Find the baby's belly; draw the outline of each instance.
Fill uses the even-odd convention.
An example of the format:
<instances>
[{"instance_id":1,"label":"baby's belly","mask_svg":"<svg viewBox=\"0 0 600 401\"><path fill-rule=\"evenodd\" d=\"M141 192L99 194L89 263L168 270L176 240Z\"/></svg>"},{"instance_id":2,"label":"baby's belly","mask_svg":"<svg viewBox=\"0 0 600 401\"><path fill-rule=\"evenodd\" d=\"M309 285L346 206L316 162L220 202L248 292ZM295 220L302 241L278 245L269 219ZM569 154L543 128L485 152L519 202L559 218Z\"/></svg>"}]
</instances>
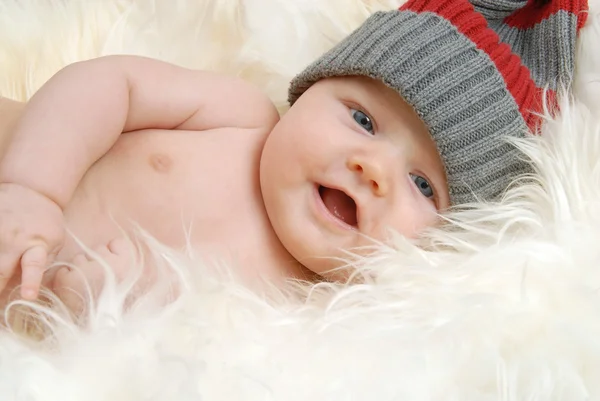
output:
<instances>
[{"instance_id":1,"label":"baby's belly","mask_svg":"<svg viewBox=\"0 0 600 401\"><path fill-rule=\"evenodd\" d=\"M68 228L75 237L87 246L103 245L115 238L123 235L123 230L130 233L136 225L166 245L177 248L184 247L188 238L193 245L217 243L228 237L229 226L223 223L236 218L232 214L256 213L256 210L244 210L258 207L260 195L258 176L258 165L261 146L251 132L232 129L223 129L213 132L197 132L153 130L124 134L112 149L89 170L77 189L72 201L64 211ZM69 260L81 250L73 238L69 238L59 256L60 260ZM236 199L245 198L245 205L229 204Z\"/></svg>"}]
</instances>

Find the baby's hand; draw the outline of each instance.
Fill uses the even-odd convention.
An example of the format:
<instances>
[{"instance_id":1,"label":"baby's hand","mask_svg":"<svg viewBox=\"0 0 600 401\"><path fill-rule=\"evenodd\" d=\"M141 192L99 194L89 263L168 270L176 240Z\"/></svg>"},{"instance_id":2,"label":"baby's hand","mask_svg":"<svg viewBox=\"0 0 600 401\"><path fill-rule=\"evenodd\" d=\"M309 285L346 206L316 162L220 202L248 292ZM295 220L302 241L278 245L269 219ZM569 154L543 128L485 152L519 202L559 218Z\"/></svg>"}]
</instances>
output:
<instances>
[{"instance_id":1,"label":"baby's hand","mask_svg":"<svg viewBox=\"0 0 600 401\"><path fill-rule=\"evenodd\" d=\"M41 284L43 275L47 266L63 244L65 235L63 215L61 208L49 198L29 188L17 184L1 183L0 188L0 293L4 290L7 284L20 266L22 271L21 288L21 296L26 299L32 300L37 298Z\"/></svg>"}]
</instances>

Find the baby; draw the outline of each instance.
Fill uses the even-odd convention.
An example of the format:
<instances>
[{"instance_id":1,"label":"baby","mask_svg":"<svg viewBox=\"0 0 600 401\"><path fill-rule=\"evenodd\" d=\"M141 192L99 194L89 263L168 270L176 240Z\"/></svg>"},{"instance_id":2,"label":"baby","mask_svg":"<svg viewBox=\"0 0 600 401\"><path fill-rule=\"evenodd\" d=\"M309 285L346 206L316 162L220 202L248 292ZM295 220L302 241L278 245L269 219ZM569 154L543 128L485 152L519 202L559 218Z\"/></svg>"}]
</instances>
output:
<instances>
[{"instance_id":1,"label":"baby","mask_svg":"<svg viewBox=\"0 0 600 401\"><path fill-rule=\"evenodd\" d=\"M42 283L55 292L74 286L70 269L47 270L50 261L72 261L79 266L92 266L66 229L112 264L124 263L127 247L122 234L137 224L168 246L182 247L188 243L206 254L250 267L243 274L271 278L344 279L336 269L348 251L357 251L377 240L386 241L390 229L410 238L437 222L439 212L458 204L498 198L516 177L532 169L506 138L521 137L537 127L543 87L552 90L571 77L576 36L585 16L583 2L536 2L476 0L410 0L398 10L374 13L362 26L293 79L289 91L290 109L281 119L269 99L256 88L239 79L208 72L194 71L151 59L129 56L109 56L64 67L39 90L19 115L0 165L0 289L6 292L20 282L22 297L35 300Z\"/></svg>"}]
</instances>

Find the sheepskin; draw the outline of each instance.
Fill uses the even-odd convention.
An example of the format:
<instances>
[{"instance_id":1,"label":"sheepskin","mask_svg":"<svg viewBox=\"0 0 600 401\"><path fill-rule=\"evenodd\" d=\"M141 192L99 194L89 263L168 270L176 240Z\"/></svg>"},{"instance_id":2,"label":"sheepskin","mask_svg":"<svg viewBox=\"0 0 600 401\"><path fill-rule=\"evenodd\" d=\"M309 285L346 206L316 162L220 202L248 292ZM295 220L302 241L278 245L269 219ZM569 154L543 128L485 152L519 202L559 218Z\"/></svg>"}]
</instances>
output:
<instances>
[{"instance_id":1,"label":"sheepskin","mask_svg":"<svg viewBox=\"0 0 600 401\"><path fill-rule=\"evenodd\" d=\"M156 303L160 289L148 294L138 306L124 313L122 307L126 287L108 286L83 325L77 325L58 309L37 309L38 322L49 334L43 342L9 331L0 332L0 399L37 401L164 400L286 400L381 400L504 400L600 400L600 85L598 80L600 24L598 0L592 0L588 22L581 35L572 95L563 97L561 116L545 123L543 135L518 144L538 167L535 181L516 188L500 203L482 205L447 216L451 225L428 232L418 245L398 237L392 247L378 246L373 256L355 262L358 278L349 284L296 285L253 291L237 281L232 266L202 260L202 255L176 253L149 239L158 260L181 275L182 296L167 306ZM395 8L397 0L1 0L0 9L0 95L26 101L53 73L69 63L106 54L135 54L154 57L193 68L216 70L238 75L260 85L284 113L287 81L297 72L377 10Z\"/></svg>"}]
</instances>

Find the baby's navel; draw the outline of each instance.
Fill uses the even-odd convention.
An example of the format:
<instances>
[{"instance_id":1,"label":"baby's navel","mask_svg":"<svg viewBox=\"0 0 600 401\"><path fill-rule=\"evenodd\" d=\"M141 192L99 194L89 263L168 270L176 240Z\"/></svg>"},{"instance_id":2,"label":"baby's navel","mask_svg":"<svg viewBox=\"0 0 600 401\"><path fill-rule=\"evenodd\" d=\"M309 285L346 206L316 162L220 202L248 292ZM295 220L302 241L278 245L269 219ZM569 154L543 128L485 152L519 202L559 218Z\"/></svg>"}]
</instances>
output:
<instances>
[{"instance_id":1,"label":"baby's navel","mask_svg":"<svg viewBox=\"0 0 600 401\"><path fill-rule=\"evenodd\" d=\"M149 156L149 164L152 168L154 170L159 173L167 173L171 170L173 162L171 158L164 154L160 153L156 153Z\"/></svg>"}]
</instances>

